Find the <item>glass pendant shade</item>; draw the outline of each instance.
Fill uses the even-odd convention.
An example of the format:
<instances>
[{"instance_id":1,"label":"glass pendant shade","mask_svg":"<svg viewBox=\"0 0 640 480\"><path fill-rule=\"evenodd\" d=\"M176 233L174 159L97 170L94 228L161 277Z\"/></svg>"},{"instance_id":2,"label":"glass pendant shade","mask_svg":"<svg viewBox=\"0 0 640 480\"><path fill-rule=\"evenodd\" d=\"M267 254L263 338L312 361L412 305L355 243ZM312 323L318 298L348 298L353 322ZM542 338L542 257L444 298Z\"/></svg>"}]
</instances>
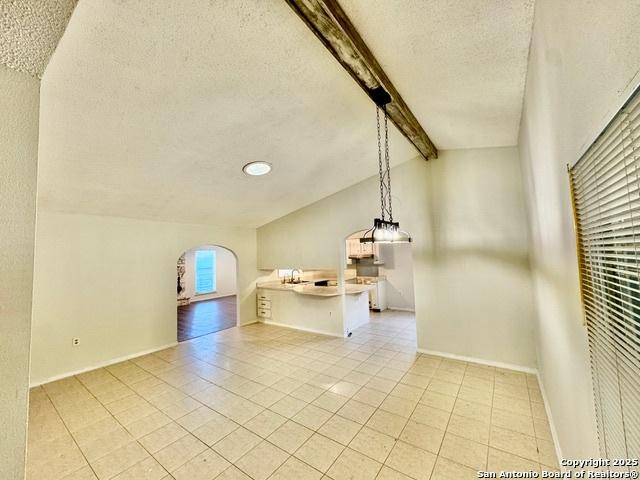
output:
<instances>
[{"instance_id":1,"label":"glass pendant shade","mask_svg":"<svg viewBox=\"0 0 640 480\"><path fill-rule=\"evenodd\" d=\"M360 239L360 243L383 243L387 244L398 243L408 243L412 242L412 238L408 232L399 229L399 224L396 222L389 222L376 218L374 221L374 227L366 232Z\"/></svg>"}]
</instances>

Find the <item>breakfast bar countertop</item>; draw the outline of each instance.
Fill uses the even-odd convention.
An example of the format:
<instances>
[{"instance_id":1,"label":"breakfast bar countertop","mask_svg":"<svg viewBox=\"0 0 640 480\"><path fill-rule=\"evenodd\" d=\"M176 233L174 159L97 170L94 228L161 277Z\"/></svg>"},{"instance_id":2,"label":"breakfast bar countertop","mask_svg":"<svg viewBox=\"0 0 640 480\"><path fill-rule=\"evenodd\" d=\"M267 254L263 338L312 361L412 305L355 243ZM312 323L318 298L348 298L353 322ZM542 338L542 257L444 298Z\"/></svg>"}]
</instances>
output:
<instances>
[{"instance_id":1,"label":"breakfast bar countertop","mask_svg":"<svg viewBox=\"0 0 640 480\"><path fill-rule=\"evenodd\" d=\"M370 285L364 285L344 284L344 291L337 286L318 286L307 284L305 285L298 285L293 288L294 292L299 294L308 295L328 297L347 295L356 295L367 291L373 287Z\"/></svg>"},{"instance_id":2,"label":"breakfast bar countertop","mask_svg":"<svg viewBox=\"0 0 640 480\"><path fill-rule=\"evenodd\" d=\"M344 292L337 286L316 286L313 282L298 284L283 284L277 281L256 284L257 288L270 290L289 291L300 294L327 297L331 297L343 295L356 295L360 293L365 292L372 288L372 285L362 284L344 284Z\"/></svg>"}]
</instances>

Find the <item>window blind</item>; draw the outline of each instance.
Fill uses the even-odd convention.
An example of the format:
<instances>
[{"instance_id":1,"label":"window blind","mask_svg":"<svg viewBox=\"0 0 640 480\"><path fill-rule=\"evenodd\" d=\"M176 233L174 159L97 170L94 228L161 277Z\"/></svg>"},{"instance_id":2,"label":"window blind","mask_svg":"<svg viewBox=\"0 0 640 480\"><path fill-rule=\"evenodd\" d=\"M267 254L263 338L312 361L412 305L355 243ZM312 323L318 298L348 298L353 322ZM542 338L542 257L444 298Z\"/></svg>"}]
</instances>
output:
<instances>
[{"instance_id":1,"label":"window blind","mask_svg":"<svg viewBox=\"0 0 640 480\"><path fill-rule=\"evenodd\" d=\"M212 250L199 250L195 252L195 286L196 294L204 294L214 292L216 288L216 252Z\"/></svg>"},{"instance_id":2,"label":"window blind","mask_svg":"<svg viewBox=\"0 0 640 480\"><path fill-rule=\"evenodd\" d=\"M596 416L601 453L606 458L631 458L640 456L640 95L636 92L587 151L569 171L571 190L575 219L581 293L589 344Z\"/></svg>"}]
</instances>

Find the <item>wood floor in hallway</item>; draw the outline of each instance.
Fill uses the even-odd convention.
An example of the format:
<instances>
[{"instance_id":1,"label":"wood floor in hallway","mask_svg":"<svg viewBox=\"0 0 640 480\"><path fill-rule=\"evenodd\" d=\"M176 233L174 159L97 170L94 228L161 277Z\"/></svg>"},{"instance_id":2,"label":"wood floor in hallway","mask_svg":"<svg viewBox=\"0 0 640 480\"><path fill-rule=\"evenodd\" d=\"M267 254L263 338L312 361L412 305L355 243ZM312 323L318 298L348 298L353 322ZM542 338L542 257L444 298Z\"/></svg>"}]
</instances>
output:
<instances>
[{"instance_id":1,"label":"wood floor in hallway","mask_svg":"<svg viewBox=\"0 0 640 480\"><path fill-rule=\"evenodd\" d=\"M237 311L236 302L236 296L232 295L214 299L195 302L193 302L188 305L177 307L178 329L178 341L181 342L213 333L236 326Z\"/></svg>"}]
</instances>

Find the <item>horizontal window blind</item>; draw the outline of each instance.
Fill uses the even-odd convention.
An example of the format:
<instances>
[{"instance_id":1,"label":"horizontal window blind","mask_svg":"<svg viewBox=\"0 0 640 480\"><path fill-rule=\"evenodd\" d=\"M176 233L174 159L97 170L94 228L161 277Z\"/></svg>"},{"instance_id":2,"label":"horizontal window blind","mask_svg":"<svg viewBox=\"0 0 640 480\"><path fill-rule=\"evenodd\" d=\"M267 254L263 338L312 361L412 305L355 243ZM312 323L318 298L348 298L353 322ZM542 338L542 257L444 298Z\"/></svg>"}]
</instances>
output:
<instances>
[{"instance_id":1,"label":"horizontal window blind","mask_svg":"<svg viewBox=\"0 0 640 480\"><path fill-rule=\"evenodd\" d=\"M577 163L569 171L575 219L581 292L589 343L596 415L601 452L606 458L631 458L640 456L640 96L636 93L610 123L605 130Z\"/></svg>"},{"instance_id":2,"label":"horizontal window blind","mask_svg":"<svg viewBox=\"0 0 640 480\"><path fill-rule=\"evenodd\" d=\"M195 252L195 294L202 294L213 293L216 289L216 252L212 250L199 250Z\"/></svg>"}]
</instances>

